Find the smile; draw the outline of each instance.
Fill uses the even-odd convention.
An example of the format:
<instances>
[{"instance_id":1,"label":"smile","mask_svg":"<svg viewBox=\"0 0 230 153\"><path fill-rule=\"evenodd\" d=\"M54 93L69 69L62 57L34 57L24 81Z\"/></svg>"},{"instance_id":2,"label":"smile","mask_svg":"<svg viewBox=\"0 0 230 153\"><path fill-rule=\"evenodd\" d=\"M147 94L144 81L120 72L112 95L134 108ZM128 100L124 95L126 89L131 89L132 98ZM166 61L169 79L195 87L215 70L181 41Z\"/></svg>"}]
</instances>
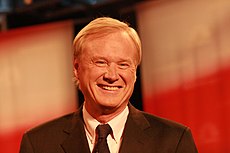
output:
<instances>
[{"instance_id":1,"label":"smile","mask_svg":"<svg viewBox=\"0 0 230 153\"><path fill-rule=\"evenodd\" d=\"M99 87L105 90L111 91L115 91L121 88L121 86L110 86L102 85L98 85Z\"/></svg>"}]
</instances>

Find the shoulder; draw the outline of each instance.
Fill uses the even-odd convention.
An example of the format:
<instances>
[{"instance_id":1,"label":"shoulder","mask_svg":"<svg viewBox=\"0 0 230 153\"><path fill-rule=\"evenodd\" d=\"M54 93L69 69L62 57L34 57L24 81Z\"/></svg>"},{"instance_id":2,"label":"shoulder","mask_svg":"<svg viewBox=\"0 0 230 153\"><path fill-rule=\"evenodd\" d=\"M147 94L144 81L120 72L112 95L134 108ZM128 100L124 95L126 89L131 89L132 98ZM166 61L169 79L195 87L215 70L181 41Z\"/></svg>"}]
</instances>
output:
<instances>
[{"instance_id":1,"label":"shoulder","mask_svg":"<svg viewBox=\"0 0 230 153\"><path fill-rule=\"evenodd\" d=\"M151 146L158 146L156 150L160 149L161 151L159 152L168 152L169 150L172 152L176 152L178 149L178 152L194 153L198 153L190 130L189 127L186 126L180 123L167 119L151 114L138 110L130 105L129 130L134 128L135 133L141 133L140 135L144 138L145 141L149 142L149 148L153 149L155 151Z\"/></svg>"},{"instance_id":2,"label":"shoulder","mask_svg":"<svg viewBox=\"0 0 230 153\"><path fill-rule=\"evenodd\" d=\"M52 137L52 135L58 136L59 135L64 134L65 130L70 128L71 127L74 120L74 118L79 118L79 114L77 113L70 113L65 115L64 115L54 119L41 124L30 129L25 132L25 134L31 137L31 138L36 137L36 138L41 137Z\"/></svg>"},{"instance_id":3,"label":"shoulder","mask_svg":"<svg viewBox=\"0 0 230 153\"><path fill-rule=\"evenodd\" d=\"M43 150L55 150L55 149L57 146L59 144L65 139L66 135L64 132L64 130L66 127L66 125L70 124L71 121L73 117L73 113L60 117L42 124L29 130L25 132L22 138L20 148L20 153L29 152L33 152L33 150L35 150L40 153L41 152L46 152Z\"/></svg>"},{"instance_id":4,"label":"shoulder","mask_svg":"<svg viewBox=\"0 0 230 153\"><path fill-rule=\"evenodd\" d=\"M144 116L151 126L157 125L161 127L169 128L178 129L183 129L188 128L188 127L178 122L176 122L172 120L161 117L151 114L141 111L139 112Z\"/></svg>"},{"instance_id":5,"label":"shoulder","mask_svg":"<svg viewBox=\"0 0 230 153\"><path fill-rule=\"evenodd\" d=\"M143 129L148 129L147 131L155 133L159 133L159 134L171 136L172 135L176 135L179 137L183 135L185 131L186 132L191 130L186 126L182 124L168 119L151 114L137 109L132 106L130 108L130 115L131 117L134 121L136 125Z\"/></svg>"},{"instance_id":6,"label":"shoulder","mask_svg":"<svg viewBox=\"0 0 230 153\"><path fill-rule=\"evenodd\" d=\"M148 113L137 109L131 105L129 105L130 114L134 120L138 121L136 122L141 122L142 125L144 121L145 124L147 124L152 127L169 128L180 129L184 129L188 127L182 124L165 118Z\"/></svg>"},{"instance_id":7,"label":"shoulder","mask_svg":"<svg viewBox=\"0 0 230 153\"><path fill-rule=\"evenodd\" d=\"M40 153L47 152L52 152L58 149L58 146L63 143L70 134L71 130L72 130L77 127L81 130L84 130L83 125L83 123L81 115L81 110L78 110L78 111L74 113L70 113L52 120L37 126L25 132L22 138L20 148L21 152L33 152L30 150L35 150Z\"/></svg>"},{"instance_id":8,"label":"shoulder","mask_svg":"<svg viewBox=\"0 0 230 153\"><path fill-rule=\"evenodd\" d=\"M28 130L24 133L24 137L23 138L26 136L31 142L37 142L41 141L41 142L45 140L46 138L48 141L51 140L54 135L56 140L57 140L61 138L66 135L63 133L63 129L67 128L65 126L71 122L71 119L73 115L73 113L71 113L57 118L46 122Z\"/></svg>"},{"instance_id":9,"label":"shoulder","mask_svg":"<svg viewBox=\"0 0 230 153\"><path fill-rule=\"evenodd\" d=\"M158 137L159 140L162 140L162 142L170 142L175 145L180 143L181 142L185 142L194 146L194 142L192 134L190 128L187 126L177 122L164 118L157 116L141 111L140 112L144 117L149 126L150 127L146 128L146 131L150 137Z\"/></svg>"}]
</instances>

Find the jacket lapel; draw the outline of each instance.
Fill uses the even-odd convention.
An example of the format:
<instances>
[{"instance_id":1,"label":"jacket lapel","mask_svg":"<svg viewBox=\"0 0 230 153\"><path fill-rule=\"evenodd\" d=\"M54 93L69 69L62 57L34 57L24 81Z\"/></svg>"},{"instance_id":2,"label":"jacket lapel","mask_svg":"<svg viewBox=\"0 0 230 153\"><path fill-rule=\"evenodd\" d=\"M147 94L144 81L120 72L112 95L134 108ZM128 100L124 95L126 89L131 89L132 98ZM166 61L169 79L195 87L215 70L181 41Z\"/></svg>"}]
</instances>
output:
<instances>
[{"instance_id":1,"label":"jacket lapel","mask_svg":"<svg viewBox=\"0 0 230 153\"><path fill-rule=\"evenodd\" d=\"M71 125L65 130L64 131L67 135L66 139L64 141L61 145L65 153L90 153L90 152L89 148L88 143L85 132L83 119L82 116L82 109L80 108L78 112L76 112L73 118Z\"/></svg>"},{"instance_id":2,"label":"jacket lapel","mask_svg":"<svg viewBox=\"0 0 230 153\"><path fill-rule=\"evenodd\" d=\"M123 138L119 153L138 153L143 152L144 149L146 152L146 148L150 148L149 145L148 141L149 139L148 130L150 127L149 123L145 118L140 111L136 109L130 104L129 105L129 113L127 121L125 126ZM83 119L82 114L82 109L80 108L78 112L75 113L73 119L71 123L64 131L67 135L66 138L61 145L62 148L65 153L90 153L90 149L89 148L88 143L85 132Z\"/></svg>"},{"instance_id":3,"label":"jacket lapel","mask_svg":"<svg viewBox=\"0 0 230 153\"><path fill-rule=\"evenodd\" d=\"M120 150L119 152L122 153L138 153L143 152L143 150L147 151L146 150L147 147L151 148L148 145L149 140L148 142L149 137L148 132L147 132L150 127L149 123L145 118L140 111L136 109L130 104L129 105L129 110L130 112L125 126L123 138Z\"/></svg>"}]
</instances>

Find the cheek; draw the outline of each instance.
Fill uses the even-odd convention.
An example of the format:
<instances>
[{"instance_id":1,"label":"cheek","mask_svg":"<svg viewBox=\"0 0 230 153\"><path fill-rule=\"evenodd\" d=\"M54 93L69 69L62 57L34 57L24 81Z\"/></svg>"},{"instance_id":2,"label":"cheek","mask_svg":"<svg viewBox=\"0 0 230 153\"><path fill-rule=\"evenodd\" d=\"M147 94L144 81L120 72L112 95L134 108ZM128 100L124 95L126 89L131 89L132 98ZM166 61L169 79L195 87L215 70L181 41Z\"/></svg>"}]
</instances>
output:
<instances>
[{"instance_id":1,"label":"cheek","mask_svg":"<svg viewBox=\"0 0 230 153\"><path fill-rule=\"evenodd\" d=\"M85 82L88 82L95 81L102 76L103 76L104 72L105 74L104 70L94 67L86 69L81 73L81 78L85 84Z\"/></svg>"},{"instance_id":2,"label":"cheek","mask_svg":"<svg viewBox=\"0 0 230 153\"><path fill-rule=\"evenodd\" d=\"M136 75L135 71L133 72L134 71L130 71L126 72L121 74L123 75L121 75L124 80L127 84L134 84L136 81Z\"/></svg>"}]
</instances>

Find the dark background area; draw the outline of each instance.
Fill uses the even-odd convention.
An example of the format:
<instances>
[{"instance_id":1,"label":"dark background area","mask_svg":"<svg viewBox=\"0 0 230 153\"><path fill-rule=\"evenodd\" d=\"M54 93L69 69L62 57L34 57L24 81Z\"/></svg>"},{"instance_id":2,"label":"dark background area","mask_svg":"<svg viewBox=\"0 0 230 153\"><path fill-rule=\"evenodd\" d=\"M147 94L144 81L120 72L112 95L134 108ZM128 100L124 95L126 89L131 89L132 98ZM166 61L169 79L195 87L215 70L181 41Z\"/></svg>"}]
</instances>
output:
<instances>
[{"instance_id":1,"label":"dark background area","mask_svg":"<svg viewBox=\"0 0 230 153\"><path fill-rule=\"evenodd\" d=\"M103 16L107 16L115 18L128 23L131 24L129 25L138 31L137 23L136 22L135 5L144 0L0 0L0 30L2 31L22 27L51 22L66 20L70 19L74 21L75 35L87 24L93 19L99 17ZM140 69L138 66L137 73L137 79L134 90L133 94L130 101L137 109L143 110L142 102L141 79ZM82 93L78 90L78 98L81 105L84 100Z\"/></svg>"}]
</instances>

